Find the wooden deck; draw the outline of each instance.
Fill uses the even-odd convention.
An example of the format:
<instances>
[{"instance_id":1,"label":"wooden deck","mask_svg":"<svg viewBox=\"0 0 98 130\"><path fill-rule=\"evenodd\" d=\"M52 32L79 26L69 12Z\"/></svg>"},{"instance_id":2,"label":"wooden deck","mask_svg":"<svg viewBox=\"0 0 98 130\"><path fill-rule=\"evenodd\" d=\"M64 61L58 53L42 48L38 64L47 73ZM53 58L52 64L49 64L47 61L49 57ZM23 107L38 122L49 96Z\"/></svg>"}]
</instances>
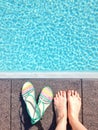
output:
<instances>
[{"instance_id":1,"label":"wooden deck","mask_svg":"<svg viewBox=\"0 0 98 130\"><path fill-rule=\"evenodd\" d=\"M0 126L0 130L54 130L55 126L55 117L53 109L53 104L51 104L51 105L47 110L41 121L39 121L36 125L32 126L30 123L30 120L26 111L24 102L23 101L20 92L21 94L21 88L26 81L28 81L32 82L36 90L36 98L44 86L49 85L53 90L54 94L59 90L75 89L76 90L79 92L82 98L82 107L80 115L80 119L83 124L89 129L87 130L98 130L98 79L11 79L1 79L0 82ZM68 125L68 130L70 130L70 128ZM22 122L23 120L23 124Z\"/></svg>"}]
</instances>

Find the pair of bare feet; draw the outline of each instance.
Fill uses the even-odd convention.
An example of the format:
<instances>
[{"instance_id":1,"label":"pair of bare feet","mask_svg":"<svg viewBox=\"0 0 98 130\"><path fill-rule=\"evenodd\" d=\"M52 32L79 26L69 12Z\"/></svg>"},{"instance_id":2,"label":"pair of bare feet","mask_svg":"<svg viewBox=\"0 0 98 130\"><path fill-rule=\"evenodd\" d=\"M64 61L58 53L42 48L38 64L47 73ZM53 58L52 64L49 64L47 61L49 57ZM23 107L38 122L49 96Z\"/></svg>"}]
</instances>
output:
<instances>
[{"instance_id":1,"label":"pair of bare feet","mask_svg":"<svg viewBox=\"0 0 98 130\"><path fill-rule=\"evenodd\" d=\"M60 91L55 95L54 100L54 106L56 114L56 119L57 125L55 130L66 130L67 122L67 117L69 120L69 122L73 130L88 130L80 123L79 118L79 114L81 106L81 99L78 92L73 90L68 90L67 92L65 91ZM68 107L67 105L68 103Z\"/></svg>"}]
</instances>

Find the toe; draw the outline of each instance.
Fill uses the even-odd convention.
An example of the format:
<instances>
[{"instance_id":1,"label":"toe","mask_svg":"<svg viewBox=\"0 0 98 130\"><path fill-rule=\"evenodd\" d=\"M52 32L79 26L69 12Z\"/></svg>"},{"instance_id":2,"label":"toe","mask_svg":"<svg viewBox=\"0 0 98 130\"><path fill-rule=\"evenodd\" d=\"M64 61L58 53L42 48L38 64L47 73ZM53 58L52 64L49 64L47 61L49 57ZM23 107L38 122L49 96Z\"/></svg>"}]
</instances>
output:
<instances>
[{"instance_id":1,"label":"toe","mask_svg":"<svg viewBox=\"0 0 98 130\"><path fill-rule=\"evenodd\" d=\"M66 91L62 91L62 96L65 97L66 97Z\"/></svg>"},{"instance_id":2,"label":"toe","mask_svg":"<svg viewBox=\"0 0 98 130\"><path fill-rule=\"evenodd\" d=\"M80 96L78 92L76 90L76 94L75 94L79 99L80 97Z\"/></svg>"},{"instance_id":3,"label":"toe","mask_svg":"<svg viewBox=\"0 0 98 130\"><path fill-rule=\"evenodd\" d=\"M66 91L63 91L63 96L66 97Z\"/></svg>"},{"instance_id":4,"label":"toe","mask_svg":"<svg viewBox=\"0 0 98 130\"><path fill-rule=\"evenodd\" d=\"M58 92L56 95L56 98L60 97L59 96Z\"/></svg>"},{"instance_id":5,"label":"toe","mask_svg":"<svg viewBox=\"0 0 98 130\"><path fill-rule=\"evenodd\" d=\"M75 95L75 91L73 90L71 90L71 95L74 96Z\"/></svg>"},{"instance_id":6,"label":"toe","mask_svg":"<svg viewBox=\"0 0 98 130\"><path fill-rule=\"evenodd\" d=\"M74 95L78 97L78 93L79 92L75 91Z\"/></svg>"},{"instance_id":7,"label":"toe","mask_svg":"<svg viewBox=\"0 0 98 130\"><path fill-rule=\"evenodd\" d=\"M71 96L71 90L68 90L67 93L68 97Z\"/></svg>"},{"instance_id":8,"label":"toe","mask_svg":"<svg viewBox=\"0 0 98 130\"><path fill-rule=\"evenodd\" d=\"M57 97L54 97L54 103L55 105L57 101Z\"/></svg>"},{"instance_id":9,"label":"toe","mask_svg":"<svg viewBox=\"0 0 98 130\"><path fill-rule=\"evenodd\" d=\"M63 96L63 91L60 91L60 96Z\"/></svg>"},{"instance_id":10,"label":"toe","mask_svg":"<svg viewBox=\"0 0 98 130\"><path fill-rule=\"evenodd\" d=\"M59 90L57 94L59 98L60 95L60 91Z\"/></svg>"}]
</instances>

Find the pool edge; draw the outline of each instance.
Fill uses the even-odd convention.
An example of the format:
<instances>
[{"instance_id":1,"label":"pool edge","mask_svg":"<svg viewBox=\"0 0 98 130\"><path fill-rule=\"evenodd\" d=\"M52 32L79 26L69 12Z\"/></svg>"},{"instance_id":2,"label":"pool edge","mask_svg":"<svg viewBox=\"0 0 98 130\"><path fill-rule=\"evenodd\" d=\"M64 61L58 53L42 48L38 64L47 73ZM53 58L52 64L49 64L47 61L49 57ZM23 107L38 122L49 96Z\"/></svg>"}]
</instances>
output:
<instances>
[{"instance_id":1,"label":"pool edge","mask_svg":"<svg viewBox=\"0 0 98 130\"><path fill-rule=\"evenodd\" d=\"M12 78L10 79L21 78L98 78L98 72L0 72L0 79L7 79Z\"/></svg>"}]
</instances>

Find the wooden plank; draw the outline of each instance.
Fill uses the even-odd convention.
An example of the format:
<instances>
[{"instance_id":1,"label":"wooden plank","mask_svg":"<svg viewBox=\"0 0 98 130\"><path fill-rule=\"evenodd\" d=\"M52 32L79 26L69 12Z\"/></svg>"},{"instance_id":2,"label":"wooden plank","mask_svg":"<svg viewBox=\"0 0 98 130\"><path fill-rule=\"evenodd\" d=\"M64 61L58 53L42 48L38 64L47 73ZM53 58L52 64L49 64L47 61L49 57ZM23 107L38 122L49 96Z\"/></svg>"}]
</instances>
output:
<instances>
[{"instance_id":1,"label":"wooden plank","mask_svg":"<svg viewBox=\"0 0 98 130\"><path fill-rule=\"evenodd\" d=\"M10 130L10 99L11 85L11 80L0 80L0 130Z\"/></svg>"},{"instance_id":2,"label":"wooden plank","mask_svg":"<svg viewBox=\"0 0 98 130\"><path fill-rule=\"evenodd\" d=\"M91 80L92 79L88 80L84 79L86 80L83 80L83 122L86 127L90 130L98 130L98 80L95 79Z\"/></svg>"},{"instance_id":3,"label":"wooden plank","mask_svg":"<svg viewBox=\"0 0 98 130\"><path fill-rule=\"evenodd\" d=\"M53 104L51 104L45 113L41 121L36 124L37 125L31 126L30 121L28 117L26 111L24 103L23 105L22 97L20 101L19 99L21 90L21 88L26 81L28 81L32 82L35 88L36 92L36 98L37 98L40 92L44 86L50 86L52 89L54 93L54 96L56 92L60 90L74 89L78 91L80 94L81 96L81 82L78 78L78 80L74 79L70 80L70 79L65 80L67 79L23 79L25 80L21 79L20 80L16 79L18 80L13 80L12 83L12 130L16 130L21 128L22 127L23 129L36 130L54 130L55 126L55 117L53 109ZM20 124L19 110L21 103L22 105L22 109L20 110L23 110L24 114L23 114L25 125L25 126Z\"/></svg>"},{"instance_id":4,"label":"wooden plank","mask_svg":"<svg viewBox=\"0 0 98 130\"><path fill-rule=\"evenodd\" d=\"M11 130L20 130L22 126L21 120L20 117L21 115L18 114L21 113L22 115L22 111L20 97L21 88L24 82L23 80L12 80L12 121L11 125L12 123Z\"/></svg>"}]
</instances>

